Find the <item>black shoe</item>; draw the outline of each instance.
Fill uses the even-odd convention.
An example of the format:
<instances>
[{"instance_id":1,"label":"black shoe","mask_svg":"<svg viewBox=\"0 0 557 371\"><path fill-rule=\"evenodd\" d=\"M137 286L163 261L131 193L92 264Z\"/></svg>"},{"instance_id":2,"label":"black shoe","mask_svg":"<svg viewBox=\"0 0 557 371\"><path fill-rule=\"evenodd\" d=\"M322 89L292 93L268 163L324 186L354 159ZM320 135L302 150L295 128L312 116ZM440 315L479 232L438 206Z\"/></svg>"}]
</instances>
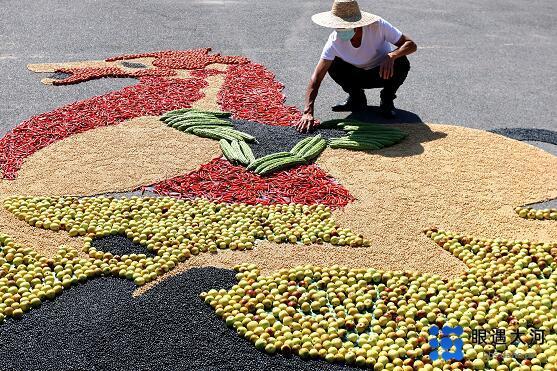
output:
<instances>
[{"instance_id":1,"label":"black shoe","mask_svg":"<svg viewBox=\"0 0 557 371\"><path fill-rule=\"evenodd\" d=\"M343 102L336 105L332 107L332 111L337 112L341 112L350 111L355 112L364 110L367 106L367 102L365 94L363 90L360 90L355 93L349 95L347 99Z\"/></svg>"},{"instance_id":2,"label":"black shoe","mask_svg":"<svg viewBox=\"0 0 557 371\"><path fill-rule=\"evenodd\" d=\"M396 117L396 108L395 108L393 100L387 100L382 98L379 107L381 115L389 119Z\"/></svg>"}]
</instances>

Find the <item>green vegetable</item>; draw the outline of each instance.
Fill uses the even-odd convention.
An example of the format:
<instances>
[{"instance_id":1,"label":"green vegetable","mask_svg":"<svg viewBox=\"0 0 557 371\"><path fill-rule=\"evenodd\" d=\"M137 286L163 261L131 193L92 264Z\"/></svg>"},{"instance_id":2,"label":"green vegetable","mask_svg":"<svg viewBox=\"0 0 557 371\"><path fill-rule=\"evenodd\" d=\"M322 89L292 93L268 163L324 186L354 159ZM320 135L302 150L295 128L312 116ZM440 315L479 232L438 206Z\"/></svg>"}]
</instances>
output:
<instances>
[{"instance_id":1,"label":"green vegetable","mask_svg":"<svg viewBox=\"0 0 557 371\"><path fill-rule=\"evenodd\" d=\"M210 122L196 121L181 121L176 123L173 127L178 130L183 131L190 132L192 131L187 129L192 129L195 127L199 127L203 126L205 128L216 128L226 126L229 124L214 123Z\"/></svg>"},{"instance_id":2,"label":"green vegetable","mask_svg":"<svg viewBox=\"0 0 557 371\"><path fill-rule=\"evenodd\" d=\"M313 139L313 137L308 137L299 141L290 151L290 153L297 155L298 155L300 149L303 147Z\"/></svg>"},{"instance_id":3,"label":"green vegetable","mask_svg":"<svg viewBox=\"0 0 557 371\"><path fill-rule=\"evenodd\" d=\"M351 119L345 119L347 118L343 119L337 119L327 120L320 123L317 127L320 128L337 128L344 125L352 123L362 123L359 121Z\"/></svg>"},{"instance_id":4,"label":"green vegetable","mask_svg":"<svg viewBox=\"0 0 557 371\"><path fill-rule=\"evenodd\" d=\"M184 117L180 115L181 116L176 116L172 118L171 119L166 121L166 123L167 125L172 127L178 122L187 120L188 119Z\"/></svg>"},{"instance_id":5,"label":"green vegetable","mask_svg":"<svg viewBox=\"0 0 557 371\"><path fill-rule=\"evenodd\" d=\"M359 150L375 150L383 147L374 143L361 141L357 141L344 138L334 138L336 139L331 139L329 143L332 148L339 148Z\"/></svg>"},{"instance_id":6,"label":"green vegetable","mask_svg":"<svg viewBox=\"0 0 557 371\"><path fill-rule=\"evenodd\" d=\"M249 145L244 141L239 141L239 144L241 149L244 156L248 161L250 163L251 163L256 160L255 159L254 155Z\"/></svg>"},{"instance_id":7,"label":"green vegetable","mask_svg":"<svg viewBox=\"0 0 557 371\"><path fill-rule=\"evenodd\" d=\"M185 117L182 119L186 122L196 122L210 124L214 123L215 124L223 124L227 125L232 126L232 123L229 121L216 118L209 118L189 117Z\"/></svg>"},{"instance_id":8,"label":"green vegetable","mask_svg":"<svg viewBox=\"0 0 557 371\"><path fill-rule=\"evenodd\" d=\"M229 162L234 163L236 162L236 158L234 156L234 152L231 145L230 144L226 139L221 139L219 142L222 151L224 156L226 157Z\"/></svg>"},{"instance_id":9,"label":"green vegetable","mask_svg":"<svg viewBox=\"0 0 557 371\"><path fill-rule=\"evenodd\" d=\"M234 152L234 155L239 162L245 165L248 165L250 161L245 157L243 153L238 140L233 140L231 146Z\"/></svg>"},{"instance_id":10,"label":"green vegetable","mask_svg":"<svg viewBox=\"0 0 557 371\"><path fill-rule=\"evenodd\" d=\"M215 129L209 129L193 128L192 133L198 136L217 140L224 139L231 141L235 140L236 138L221 132L219 132Z\"/></svg>"},{"instance_id":11,"label":"green vegetable","mask_svg":"<svg viewBox=\"0 0 557 371\"><path fill-rule=\"evenodd\" d=\"M196 109L188 109L191 111L195 112L208 114L212 115L216 117L222 117L224 118L232 116L230 112L218 111L202 110Z\"/></svg>"},{"instance_id":12,"label":"green vegetable","mask_svg":"<svg viewBox=\"0 0 557 371\"><path fill-rule=\"evenodd\" d=\"M289 168L299 165L307 163L305 159L294 156L290 156L292 157L284 158L272 163L260 170L255 172L262 176L267 175L271 173Z\"/></svg>"},{"instance_id":13,"label":"green vegetable","mask_svg":"<svg viewBox=\"0 0 557 371\"><path fill-rule=\"evenodd\" d=\"M161 121L162 121L168 124L174 120L178 121L178 119L195 119L213 121L211 120L216 120L230 123L221 119L225 118L229 118L231 114L227 112L217 111L206 111L190 108L184 108L167 112L161 116Z\"/></svg>"},{"instance_id":14,"label":"green vegetable","mask_svg":"<svg viewBox=\"0 0 557 371\"><path fill-rule=\"evenodd\" d=\"M252 162L247 168L249 170L253 170L255 169L264 162L276 159L287 157L291 157L293 155L289 152L277 152L279 153L275 153L261 157Z\"/></svg>"},{"instance_id":15,"label":"green vegetable","mask_svg":"<svg viewBox=\"0 0 557 371\"><path fill-rule=\"evenodd\" d=\"M302 157L303 158L306 151L311 148L322 139L321 135L319 134L313 137L312 137L311 141L310 141L298 150L297 155L298 157Z\"/></svg>"},{"instance_id":16,"label":"green vegetable","mask_svg":"<svg viewBox=\"0 0 557 371\"><path fill-rule=\"evenodd\" d=\"M193 130L196 129L208 129L212 130L215 129L216 125L198 124L192 124L190 125L186 124L176 128L181 131L185 131L187 133L193 133Z\"/></svg>"},{"instance_id":17,"label":"green vegetable","mask_svg":"<svg viewBox=\"0 0 557 371\"><path fill-rule=\"evenodd\" d=\"M256 174L258 174L263 170L268 167L274 164L282 161L285 159L297 157L298 156L291 155L290 156L268 160L262 163L253 170Z\"/></svg>"},{"instance_id":18,"label":"green vegetable","mask_svg":"<svg viewBox=\"0 0 557 371\"><path fill-rule=\"evenodd\" d=\"M307 161L311 161L317 157L324 151L327 146L327 141L324 139L320 138L320 140L312 146L299 155L299 156L303 158Z\"/></svg>"},{"instance_id":19,"label":"green vegetable","mask_svg":"<svg viewBox=\"0 0 557 371\"><path fill-rule=\"evenodd\" d=\"M349 136L352 137L370 138L380 140L390 140L399 141L405 138L405 136L404 135L394 134L376 133L364 132L348 132Z\"/></svg>"},{"instance_id":20,"label":"green vegetable","mask_svg":"<svg viewBox=\"0 0 557 371\"><path fill-rule=\"evenodd\" d=\"M356 130L360 130L381 131L385 132L389 131L393 131L392 132L396 131L395 129L384 127L378 125L372 124L363 124L359 125L353 124L349 124L351 125L345 125L341 128L346 131Z\"/></svg>"},{"instance_id":21,"label":"green vegetable","mask_svg":"<svg viewBox=\"0 0 557 371\"><path fill-rule=\"evenodd\" d=\"M349 135L339 138L330 139L329 143L332 148L342 148L356 150L374 150L395 144L399 142L406 137L405 133L397 129L382 125L370 123L366 123L355 120L344 120L330 120L329 124L335 123L345 131ZM313 150L311 154L313 155Z\"/></svg>"},{"instance_id":22,"label":"green vegetable","mask_svg":"<svg viewBox=\"0 0 557 371\"><path fill-rule=\"evenodd\" d=\"M222 130L229 135L235 136L238 140L243 140L253 142L256 138L246 133L230 128L226 127L227 128L223 127Z\"/></svg>"},{"instance_id":23,"label":"green vegetable","mask_svg":"<svg viewBox=\"0 0 557 371\"><path fill-rule=\"evenodd\" d=\"M178 115L181 115L191 109L187 108L183 108L185 109L180 109L166 112L166 113L161 116L161 120L165 121Z\"/></svg>"},{"instance_id":24,"label":"green vegetable","mask_svg":"<svg viewBox=\"0 0 557 371\"><path fill-rule=\"evenodd\" d=\"M342 140L343 139L360 143L368 143L373 144L381 148L394 144L394 141L390 140L378 140L373 138L367 137L354 137L350 136L348 137L342 137Z\"/></svg>"}]
</instances>

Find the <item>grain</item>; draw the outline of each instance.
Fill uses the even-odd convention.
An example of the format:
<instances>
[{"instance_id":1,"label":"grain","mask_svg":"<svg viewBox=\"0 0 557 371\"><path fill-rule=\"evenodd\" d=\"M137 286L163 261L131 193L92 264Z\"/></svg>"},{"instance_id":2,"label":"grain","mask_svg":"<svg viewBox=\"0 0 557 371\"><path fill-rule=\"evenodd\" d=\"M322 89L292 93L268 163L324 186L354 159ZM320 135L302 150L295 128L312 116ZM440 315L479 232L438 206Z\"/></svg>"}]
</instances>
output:
<instances>
[{"instance_id":1,"label":"grain","mask_svg":"<svg viewBox=\"0 0 557 371\"><path fill-rule=\"evenodd\" d=\"M399 125L401 129L409 134L409 138L398 145L368 154L343 150L326 150L317 163L352 192L358 200L333 214L339 224L371 238L374 252L379 258L373 267L385 269L408 269L418 271L435 271L446 276L459 266L465 268L455 257L441 252L423 239L421 231L431 226L479 237L557 241L557 228L547 223L537 223L519 218L513 210L516 205L557 197L557 176L549 169L557 169L557 158L535 147L483 131L445 125ZM342 161L343 156L349 157L351 161Z\"/></svg>"},{"instance_id":2,"label":"grain","mask_svg":"<svg viewBox=\"0 0 557 371\"><path fill-rule=\"evenodd\" d=\"M16 242L26 247L31 247L37 252L49 258L54 256L59 246L64 245L72 247L76 249L83 258L87 254L80 252L84 242L81 237L74 238L63 232L56 232L33 227L25 222L18 219L11 213L4 208L0 206L0 232L8 235ZM0 205L2 205L5 198L4 194L0 198Z\"/></svg>"},{"instance_id":3,"label":"grain","mask_svg":"<svg viewBox=\"0 0 557 371\"><path fill-rule=\"evenodd\" d=\"M142 185L153 183L192 171L220 154L218 143L191 135L187 135L168 127L156 117L144 117L127 121L123 124L95 129L76 135L55 143L35 153L26 160L17 178L11 181L5 180L0 181L0 202L11 195L93 195L108 192L121 192L130 191ZM69 245L80 251L83 243L80 239L70 238L66 233L41 230L30 226L16 218L2 207L0 211L0 231L11 236L17 242L34 249L49 258L55 253L58 246L62 244Z\"/></svg>"},{"instance_id":4,"label":"grain","mask_svg":"<svg viewBox=\"0 0 557 371\"><path fill-rule=\"evenodd\" d=\"M464 263L435 244L423 234L423 230L431 226L479 237L557 241L557 229L553 221L537 221L520 218L514 211L515 206L557 197L557 176L551 169L557 169L557 158L533 146L479 130L446 125L396 125L410 136L398 145L369 153L327 149L318 160L317 164L330 173L358 199L341 210L334 211L333 216L339 225L371 238L372 245L368 248L347 249L324 245L296 246L289 245L279 246L269 242L257 244L254 250L245 252L224 251L214 255L197 256L179 265L171 274L175 274L196 266L212 266L228 268L243 262L256 264L266 273L279 269L304 264L325 265L338 264L352 268L371 267L386 270L405 270L439 274L445 278L455 277L466 269ZM167 277L163 276L134 293L139 295Z\"/></svg>"},{"instance_id":5,"label":"grain","mask_svg":"<svg viewBox=\"0 0 557 371\"><path fill-rule=\"evenodd\" d=\"M220 111L222 110L220 105L217 101L217 96L223 85L225 80L225 74L216 74L207 77L206 79L208 86L201 90L204 95L204 97L195 102L192 107L197 109L210 111L213 110ZM226 71L229 65L223 64L211 64L208 68L215 69L221 71Z\"/></svg>"},{"instance_id":6,"label":"grain","mask_svg":"<svg viewBox=\"0 0 557 371\"><path fill-rule=\"evenodd\" d=\"M93 195L108 192L119 192L130 191L144 185L154 183L192 171L221 153L217 142L182 133L166 126L156 116L132 119L122 124L94 129L67 138L42 149L26 159L16 179L12 181L0 181L0 194L15 195Z\"/></svg>"}]
</instances>

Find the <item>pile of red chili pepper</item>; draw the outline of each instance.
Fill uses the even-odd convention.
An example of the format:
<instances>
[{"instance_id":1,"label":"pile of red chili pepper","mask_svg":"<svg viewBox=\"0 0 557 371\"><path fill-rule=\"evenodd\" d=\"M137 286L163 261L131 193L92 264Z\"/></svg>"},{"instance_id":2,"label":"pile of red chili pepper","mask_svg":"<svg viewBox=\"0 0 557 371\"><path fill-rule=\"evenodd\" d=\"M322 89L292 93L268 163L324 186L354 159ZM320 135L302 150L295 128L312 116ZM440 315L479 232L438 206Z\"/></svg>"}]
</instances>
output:
<instances>
[{"instance_id":1,"label":"pile of red chili pepper","mask_svg":"<svg viewBox=\"0 0 557 371\"><path fill-rule=\"evenodd\" d=\"M233 118L253 121L269 125L286 126L294 125L301 118L301 112L294 106L284 105L285 97L282 93L284 85L276 80L274 75L262 65L251 63L229 66L224 85L218 95L218 101L223 111L233 112Z\"/></svg>"},{"instance_id":2,"label":"pile of red chili pepper","mask_svg":"<svg viewBox=\"0 0 557 371\"><path fill-rule=\"evenodd\" d=\"M176 72L170 69L139 69L135 71L127 70L125 71L115 66L113 67L96 67L74 68L65 68L55 71L70 74L67 78L57 80L53 80L52 85L65 85L74 84L95 79L110 77L119 78L131 77L136 78L147 76L170 76L175 75Z\"/></svg>"},{"instance_id":3,"label":"pile of red chili pepper","mask_svg":"<svg viewBox=\"0 0 557 371\"><path fill-rule=\"evenodd\" d=\"M33 117L25 121L6 134L0 141L0 167L3 177L9 179L14 179L24 159L39 150L57 141L94 128L116 124L125 120L137 117L153 115L160 115L170 110L187 107L204 95L199 91L208 84L202 79L163 79L155 77L141 77L139 84L121 89L121 90L79 101Z\"/></svg>"},{"instance_id":4,"label":"pile of red chili pepper","mask_svg":"<svg viewBox=\"0 0 557 371\"><path fill-rule=\"evenodd\" d=\"M296 107L284 105L285 96L281 93L284 85L277 81L272 73L263 66L250 62L247 58L239 56L222 56L218 54L208 54L211 48L205 48L185 51L167 51L120 56L106 59L106 61L128 60L137 58L154 57L153 65L162 68L197 70L192 72L192 76L199 77L204 77L220 73L213 69L201 70L211 63L233 64L228 70L226 80L218 96L218 101L224 111L232 112L234 118L259 122L263 124L285 126L293 125L300 119L301 113Z\"/></svg>"},{"instance_id":5,"label":"pile of red chili pepper","mask_svg":"<svg viewBox=\"0 0 557 371\"><path fill-rule=\"evenodd\" d=\"M176 177L153 185L155 193L185 199L190 199L201 197L218 202L254 204L275 204L296 203L309 205L318 204L323 204L333 208L343 207L354 200L348 191L336 182L316 165L305 165L278 172L270 176L262 177L257 175L241 166L234 166L224 159L218 158L200 167L200 169L183 176Z\"/></svg>"},{"instance_id":6,"label":"pile of red chili pepper","mask_svg":"<svg viewBox=\"0 0 557 371\"><path fill-rule=\"evenodd\" d=\"M160 115L169 110L190 107L192 103L203 97L201 89L207 86L206 77L220 73L226 73L225 83L218 95L222 110L232 112L234 118L254 121L264 124L285 126L292 125L300 118L301 114L297 108L284 105L285 96L281 93L284 86L276 80L274 75L263 66L252 63L244 57L232 56L209 55L209 48L184 51L168 51L121 56L107 59L107 61L126 60L144 57L154 57L153 65L158 68L152 69L124 70L115 66L98 68L92 67L64 69L56 71L71 74L67 78L53 81L57 85L71 84L103 77L134 77L140 80L137 85L124 88L120 90L74 103L33 117L23 122L0 139L0 170L3 178L14 179L24 159L39 150L57 141L94 128L116 124L128 119L150 115ZM176 73L172 69L199 69L192 71L192 79L168 79L167 77ZM204 67L212 63L223 63L232 65L224 72Z\"/></svg>"},{"instance_id":7,"label":"pile of red chili pepper","mask_svg":"<svg viewBox=\"0 0 557 371\"><path fill-rule=\"evenodd\" d=\"M193 77L206 79L207 77L221 74L226 74L227 72L228 71L223 71L212 68L208 68L204 69L198 69L189 71L189 74Z\"/></svg>"},{"instance_id":8,"label":"pile of red chili pepper","mask_svg":"<svg viewBox=\"0 0 557 371\"><path fill-rule=\"evenodd\" d=\"M250 62L247 58L239 56L222 56L219 54L208 54L211 48L201 48L182 51L176 51L172 50L120 56L108 58L106 61L112 61L125 60L150 57L157 58L153 61L153 65L161 68L178 69L201 69L212 63L229 64L240 64Z\"/></svg>"}]
</instances>

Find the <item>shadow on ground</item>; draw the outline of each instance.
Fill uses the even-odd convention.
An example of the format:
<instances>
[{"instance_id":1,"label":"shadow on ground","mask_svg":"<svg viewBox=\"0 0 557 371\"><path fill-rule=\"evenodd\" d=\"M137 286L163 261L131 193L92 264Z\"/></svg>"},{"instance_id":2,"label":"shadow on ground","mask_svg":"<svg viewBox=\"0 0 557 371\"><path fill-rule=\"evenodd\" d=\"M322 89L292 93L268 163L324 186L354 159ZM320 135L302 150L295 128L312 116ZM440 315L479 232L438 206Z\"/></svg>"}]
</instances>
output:
<instances>
[{"instance_id":1,"label":"shadow on ground","mask_svg":"<svg viewBox=\"0 0 557 371\"><path fill-rule=\"evenodd\" d=\"M379 150L368 151L369 153L388 157L404 157L418 155L424 152L423 143L445 138L448 134L438 131L434 131L427 125L422 120L417 114L405 110L397 109L397 116L392 119L388 119L382 116L377 106L367 106L364 111L350 113L346 118L372 123L397 126L409 135L401 142L392 146Z\"/></svg>"},{"instance_id":2,"label":"shadow on ground","mask_svg":"<svg viewBox=\"0 0 557 371\"><path fill-rule=\"evenodd\" d=\"M379 110L379 106L367 106L365 109L359 112L353 112L347 117L350 118L362 121L369 122L384 124L409 123L423 124L422 119L416 114L412 112L400 109L397 109L397 113L396 117L392 119L388 119L382 116Z\"/></svg>"}]
</instances>

